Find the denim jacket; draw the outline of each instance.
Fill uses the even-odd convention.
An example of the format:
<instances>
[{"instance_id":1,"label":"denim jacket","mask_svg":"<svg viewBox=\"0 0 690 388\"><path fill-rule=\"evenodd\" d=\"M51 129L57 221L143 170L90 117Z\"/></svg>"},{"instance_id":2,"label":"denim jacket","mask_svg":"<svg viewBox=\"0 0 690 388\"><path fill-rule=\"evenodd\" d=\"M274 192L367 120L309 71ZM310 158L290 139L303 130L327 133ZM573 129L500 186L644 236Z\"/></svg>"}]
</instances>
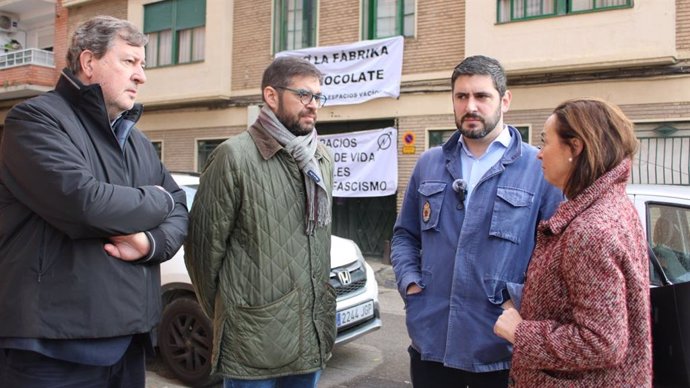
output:
<instances>
[{"instance_id":1,"label":"denim jacket","mask_svg":"<svg viewBox=\"0 0 690 388\"><path fill-rule=\"evenodd\" d=\"M464 207L452 187L453 180L462 179L458 131L441 147L432 148L422 155L416 165L409 183L395 227L392 242L392 261L399 291L405 302L407 330L414 348L421 353L423 360L440 362L447 366L473 372L487 372L510 368L511 344L493 334L494 323L502 311L501 305L509 298L508 290L524 282L526 269L535 244L536 226L540 220L549 218L563 198L562 193L544 180L536 148L519 141L520 136L516 129L510 127L512 141L500 161L488 170L475 187L470 205ZM406 289L413 282L424 288L421 293L406 296Z\"/></svg>"}]
</instances>

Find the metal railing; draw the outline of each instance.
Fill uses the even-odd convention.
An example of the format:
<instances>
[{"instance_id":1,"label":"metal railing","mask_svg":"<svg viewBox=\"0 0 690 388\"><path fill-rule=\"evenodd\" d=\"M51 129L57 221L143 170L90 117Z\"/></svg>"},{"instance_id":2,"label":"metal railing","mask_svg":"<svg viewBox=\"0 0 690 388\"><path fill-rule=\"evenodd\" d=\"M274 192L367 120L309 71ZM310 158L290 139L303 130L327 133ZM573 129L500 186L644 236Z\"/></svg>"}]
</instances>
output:
<instances>
[{"instance_id":1,"label":"metal railing","mask_svg":"<svg viewBox=\"0 0 690 388\"><path fill-rule=\"evenodd\" d=\"M18 66L31 65L35 65L49 67L54 67L54 52L38 49L31 48L2 53L0 53L0 70Z\"/></svg>"},{"instance_id":2,"label":"metal railing","mask_svg":"<svg viewBox=\"0 0 690 388\"><path fill-rule=\"evenodd\" d=\"M640 145L633 166L631 181L633 183L679 185L690 185L690 136L684 136L670 137L666 136L664 137L639 137Z\"/></svg>"}]
</instances>

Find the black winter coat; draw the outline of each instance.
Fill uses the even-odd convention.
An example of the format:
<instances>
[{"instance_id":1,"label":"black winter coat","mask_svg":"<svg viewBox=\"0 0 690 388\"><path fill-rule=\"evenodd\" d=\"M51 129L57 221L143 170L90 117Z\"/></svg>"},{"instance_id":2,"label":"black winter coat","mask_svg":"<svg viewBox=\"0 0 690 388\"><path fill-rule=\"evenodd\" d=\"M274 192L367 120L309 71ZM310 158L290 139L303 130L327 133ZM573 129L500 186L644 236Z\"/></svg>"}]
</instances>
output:
<instances>
[{"instance_id":1,"label":"black winter coat","mask_svg":"<svg viewBox=\"0 0 690 388\"><path fill-rule=\"evenodd\" d=\"M100 86L82 84L66 69L59 80L55 90L19 104L8 113L0 147L0 337L16 337L66 339L111 337L149 332L159 321L161 304L159 263L172 257L185 239L187 227L187 211L184 192L179 188L160 161L150 141L137 129L132 129L122 149L119 145L110 126ZM103 247L110 236L131 234L146 231L155 251L147 261L127 262L108 256ZM136 122L141 112L141 105L125 113L125 118Z\"/></svg>"}]
</instances>

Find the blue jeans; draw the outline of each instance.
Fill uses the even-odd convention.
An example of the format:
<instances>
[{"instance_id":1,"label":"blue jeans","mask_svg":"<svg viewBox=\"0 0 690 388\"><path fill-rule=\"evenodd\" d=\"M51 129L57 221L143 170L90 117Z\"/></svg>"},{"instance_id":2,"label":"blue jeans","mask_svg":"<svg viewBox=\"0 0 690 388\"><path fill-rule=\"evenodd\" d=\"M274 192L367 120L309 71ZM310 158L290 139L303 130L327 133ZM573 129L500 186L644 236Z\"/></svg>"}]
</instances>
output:
<instances>
[{"instance_id":1,"label":"blue jeans","mask_svg":"<svg viewBox=\"0 0 690 388\"><path fill-rule=\"evenodd\" d=\"M277 378L257 380L224 379L224 388L316 388L320 376L322 371L320 370L312 373L287 376Z\"/></svg>"}]
</instances>

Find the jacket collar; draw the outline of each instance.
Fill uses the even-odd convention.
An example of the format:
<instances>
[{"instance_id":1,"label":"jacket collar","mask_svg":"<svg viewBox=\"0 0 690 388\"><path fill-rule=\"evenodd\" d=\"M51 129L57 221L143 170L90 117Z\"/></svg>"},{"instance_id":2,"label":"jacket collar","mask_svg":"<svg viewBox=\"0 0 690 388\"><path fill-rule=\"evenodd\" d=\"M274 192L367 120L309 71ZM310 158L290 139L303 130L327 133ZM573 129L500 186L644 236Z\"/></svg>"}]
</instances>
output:
<instances>
[{"instance_id":1,"label":"jacket collar","mask_svg":"<svg viewBox=\"0 0 690 388\"><path fill-rule=\"evenodd\" d=\"M625 195L625 188L631 172L631 161L627 159L600 177L590 186L584 190L574 198L561 203L555 213L550 219L541 222L538 228L539 231L547 234L556 235L561 234L574 219L597 201L606 196L613 193L623 195Z\"/></svg>"},{"instance_id":2,"label":"jacket collar","mask_svg":"<svg viewBox=\"0 0 690 388\"><path fill-rule=\"evenodd\" d=\"M457 159L460 158L461 146L459 142L460 137L460 133L457 129L454 134L442 145L442 151L446 160L446 168L453 179L457 179L462 178L461 167ZM511 139L509 144L498 164L489 170L501 171L505 169L504 165L511 164L520 158L522 154L522 145L520 133L512 126L506 125L507 130L510 131Z\"/></svg>"},{"instance_id":3,"label":"jacket collar","mask_svg":"<svg viewBox=\"0 0 690 388\"><path fill-rule=\"evenodd\" d=\"M511 136L511 140L501 160L502 164L509 164L519 159L522 153L521 142L521 135L513 126L506 125L507 130L510 131ZM454 133L442 146L443 151L446 156L446 159L453 159L458 158L460 133L457 129Z\"/></svg>"},{"instance_id":4,"label":"jacket collar","mask_svg":"<svg viewBox=\"0 0 690 388\"><path fill-rule=\"evenodd\" d=\"M87 85L83 84L69 68L64 68L54 90L61 96L72 106L75 111L84 111L97 117L102 118L110 124L105 103L103 96L102 90L99 84L93 84ZM139 119L143 111L143 106L137 102L132 109L123 113L121 116L136 123Z\"/></svg>"},{"instance_id":5,"label":"jacket collar","mask_svg":"<svg viewBox=\"0 0 690 388\"><path fill-rule=\"evenodd\" d=\"M284 148L269 134L257 120L248 130L249 133L257 147L258 150L264 160L267 160L271 158L277 153ZM314 157L318 160L322 159L321 145L318 146Z\"/></svg>"},{"instance_id":6,"label":"jacket collar","mask_svg":"<svg viewBox=\"0 0 690 388\"><path fill-rule=\"evenodd\" d=\"M273 137L269 135L259 123L258 120L250 127L248 131L253 140L256 145L259 152L265 161L273 157L279 150L283 148Z\"/></svg>"}]
</instances>

